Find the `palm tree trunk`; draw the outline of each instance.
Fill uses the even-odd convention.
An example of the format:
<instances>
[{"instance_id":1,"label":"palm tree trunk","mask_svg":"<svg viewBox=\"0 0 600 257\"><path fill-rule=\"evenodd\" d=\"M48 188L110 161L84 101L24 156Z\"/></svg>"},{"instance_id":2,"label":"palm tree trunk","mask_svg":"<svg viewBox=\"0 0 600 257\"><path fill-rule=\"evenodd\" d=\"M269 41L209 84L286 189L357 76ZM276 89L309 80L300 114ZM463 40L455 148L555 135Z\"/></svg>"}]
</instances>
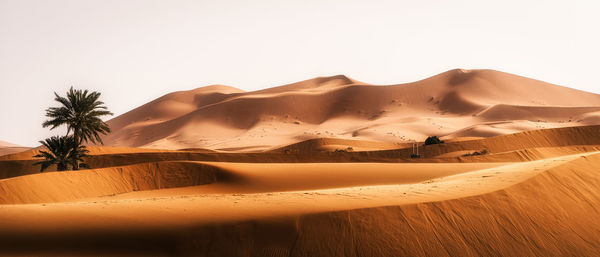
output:
<instances>
[{"instance_id":1,"label":"palm tree trunk","mask_svg":"<svg viewBox=\"0 0 600 257\"><path fill-rule=\"evenodd\" d=\"M77 148L81 145L81 141L80 137L76 131L75 129L73 132L73 134L74 140ZM79 166L80 164L78 160L76 160L74 165L73 166L73 170L79 170Z\"/></svg>"},{"instance_id":2,"label":"palm tree trunk","mask_svg":"<svg viewBox=\"0 0 600 257\"><path fill-rule=\"evenodd\" d=\"M64 171L68 169L68 168L65 164L61 163L57 163L57 171Z\"/></svg>"}]
</instances>

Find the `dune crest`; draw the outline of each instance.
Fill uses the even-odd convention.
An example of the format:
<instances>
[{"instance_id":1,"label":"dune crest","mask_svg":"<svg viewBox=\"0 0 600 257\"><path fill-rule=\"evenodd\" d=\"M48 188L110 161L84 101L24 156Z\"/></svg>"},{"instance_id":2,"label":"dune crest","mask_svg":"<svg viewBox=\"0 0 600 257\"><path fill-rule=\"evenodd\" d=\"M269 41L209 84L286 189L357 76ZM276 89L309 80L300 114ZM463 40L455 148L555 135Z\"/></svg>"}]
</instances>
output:
<instances>
[{"instance_id":1,"label":"dune crest","mask_svg":"<svg viewBox=\"0 0 600 257\"><path fill-rule=\"evenodd\" d=\"M276 87L250 92L246 92L227 86L212 86L168 94L109 121L113 132L103 138L107 145L115 146L171 149L196 148L231 151L264 151L312 138L324 138L353 139L393 143L407 143L414 140L421 141L432 134L448 138L476 136L487 137L536 129L600 124L600 95L576 90L532 79L493 70L469 70L455 69L412 83L382 86L371 85L341 75L316 78Z\"/></svg>"},{"instance_id":2,"label":"dune crest","mask_svg":"<svg viewBox=\"0 0 600 257\"><path fill-rule=\"evenodd\" d=\"M599 216L600 194L600 142L599 125L537 130L489 138L458 138L442 144L422 147L423 158L410 159L411 148L388 149L390 143L325 138L308 140L262 153L229 153L200 150L174 151L150 149L95 147L88 163L95 169L63 172L28 173L32 159L0 159L0 172L14 174L0 178L0 253L8 255L55 254L59 255L154 256L313 256L317 253L326 256L550 256L597 256L600 251ZM366 149L359 151L329 151L343 145ZM462 154L486 148L488 153L475 157Z\"/></svg>"},{"instance_id":3,"label":"dune crest","mask_svg":"<svg viewBox=\"0 0 600 257\"><path fill-rule=\"evenodd\" d=\"M22 147L22 146L15 144L0 140L0 147Z\"/></svg>"},{"instance_id":4,"label":"dune crest","mask_svg":"<svg viewBox=\"0 0 600 257\"><path fill-rule=\"evenodd\" d=\"M316 78L248 93L222 84L170 93L108 121L113 132L103 138L107 146L88 145L89 155L83 158L89 169L58 171L55 164L41 173L37 155L42 147L24 149L20 152L2 155L3 150L17 147L0 141L0 255L133 256L561 256L600 256L600 223L600 96L498 71L454 69L413 83L390 85L371 85L340 75ZM444 143L424 145L425 138L436 134Z\"/></svg>"},{"instance_id":5,"label":"dune crest","mask_svg":"<svg viewBox=\"0 0 600 257\"><path fill-rule=\"evenodd\" d=\"M30 149L29 147L26 147L0 140L0 156L2 156L20 152Z\"/></svg>"}]
</instances>

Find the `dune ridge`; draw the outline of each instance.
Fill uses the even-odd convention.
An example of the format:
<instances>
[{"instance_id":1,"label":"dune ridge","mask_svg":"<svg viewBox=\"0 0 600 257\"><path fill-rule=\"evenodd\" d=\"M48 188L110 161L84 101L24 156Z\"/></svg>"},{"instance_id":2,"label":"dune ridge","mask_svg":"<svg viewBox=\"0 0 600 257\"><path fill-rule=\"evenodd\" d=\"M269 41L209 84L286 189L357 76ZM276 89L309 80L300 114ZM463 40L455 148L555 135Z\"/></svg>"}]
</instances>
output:
<instances>
[{"instance_id":1,"label":"dune ridge","mask_svg":"<svg viewBox=\"0 0 600 257\"><path fill-rule=\"evenodd\" d=\"M193 194L215 190L222 193L248 193L293 191L391 183L411 183L423 181L442 176L491 167L500 166L504 163L473 163L448 165L425 163L406 164L362 163L323 163L319 164L307 163L300 164L228 163L193 162L157 162L88 170L75 171L66 173L52 172L17 177L0 181L0 204L48 203L53 202L72 201L85 198L114 195L140 191L157 190L158 195L164 195L165 188L186 187L208 184L215 184L213 188L205 186L185 189L184 191ZM416 170L410 173L398 173L401 169Z\"/></svg>"},{"instance_id":2,"label":"dune ridge","mask_svg":"<svg viewBox=\"0 0 600 257\"><path fill-rule=\"evenodd\" d=\"M336 255L351 244L353 250L344 252L351 256L394 256L398 255L417 256L597 256L600 252L597 246L600 242L600 233L597 229L600 225L594 217L599 214L596 207L600 201L598 189L600 184L597 167L600 162L599 155L578 159L564 165L553 168L524 182L493 193L447 201L392 207L347 211L331 214L319 214L306 216L299 220L298 238L291 250L294 256L306 256L313 252ZM352 237L336 237L341 234L352 234ZM379 240L369 240L376 236Z\"/></svg>"},{"instance_id":3,"label":"dune ridge","mask_svg":"<svg viewBox=\"0 0 600 257\"><path fill-rule=\"evenodd\" d=\"M272 193L248 194L218 194L213 197L204 193L195 196L134 198L97 200L87 203L59 203L47 205L0 205L0 224L7 229L0 232L2 249L14 249L13 242L28 243L43 250L45 245L32 239L31 234L60 246L61 240L86 243L86 239L93 238L99 242L113 242L107 237L115 237L130 242L134 238L143 242L127 244L129 251L143 253L149 250L154 253L214 256L273 255L308 256L317 253L329 256L394 256L398 254L454 256L498 255L503 256L525 255L544 256L556 254L563 255L596 256L599 237L596 220L599 182L597 166L600 161L600 154L593 152L483 169L403 186L365 186L325 190L278 193L276 198ZM10 216L24 220L32 230L16 232ZM86 211L94 206L104 206L91 218ZM61 226L61 234L51 240L49 232ZM60 220L64 212L71 213L68 225ZM144 243L151 242L143 234L152 234L155 245L148 247ZM244 213L224 211L248 207ZM35 216L46 209L54 210L39 217ZM130 223L129 215L136 215L136 222ZM478 186L471 188L460 186L466 183ZM308 210L305 202L316 203ZM126 211L134 205L138 212ZM286 207L275 209L269 203ZM155 223L158 219L169 223ZM194 224L195 219L203 222Z\"/></svg>"},{"instance_id":4,"label":"dune ridge","mask_svg":"<svg viewBox=\"0 0 600 257\"><path fill-rule=\"evenodd\" d=\"M217 182L218 169L210 165L188 162L159 162L157 163L147 163L125 166L89 170L75 171L66 173L58 172L51 172L17 177L0 181L0 204L46 203L79 199L89 197L112 195L135 191L190 186Z\"/></svg>"},{"instance_id":5,"label":"dune ridge","mask_svg":"<svg viewBox=\"0 0 600 257\"><path fill-rule=\"evenodd\" d=\"M0 156L2 156L15 153L22 152L27 150L31 148L27 147L26 147L0 140Z\"/></svg>"},{"instance_id":6,"label":"dune ridge","mask_svg":"<svg viewBox=\"0 0 600 257\"><path fill-rule=\"evenodd\" d=\"M409 158L413 151L412 146L398 144L398 149L387 149L396 144L365 141L332 139L328 138L306 140L308 141L282 147L269 152L251 153L232 153L186 150L182 151L130 148L108 147L90 147L91 155L85 161L93 168L103 168L152 162L171 161L245 162L254 163L290 163L313 162L319 163L336 162L449 162L503 162L530 161L553 157L567 153L590 152L600 147L600 137L594 136L600 134L600 126L581 126L563 128L535 130L500 136L467 140L451 141L439 145L419 146L421 158L415 159ZM24 152L0 157L0 179L39 173L39 166L32 166L36 160L32 157L38 150L29 150ZM484 150L488 150L488 154L480 156L473 156L463 157L463 154ZM356 151L348 151L348 147L356 147ZM51 167L47 170L52 171L56 167ZM375 146L381 150L374 150Z\"/></svg>"},{"instance_id":7,"label":"dune ridge","mask_svg":"<svg viewBox=\"0 0 600 257\"><path fill-rule=\"evenodd\" d=\"M15 144L0 140L0 147L22 147L22 146Z\"/></svg>"},{"instance_id":8,"label":"dune ridge","mask_svg":"<svg viewBox=\"0 0 600 257\"><path fill-rule=\"evenodd\" d=\"M0 171L12 177L0 179L0 255L41 255L174 256L394 256L401 255L452 256L541 256L556 255L595 256L599 253L600 233L598 229L600 174L600 125L535 130L487 138L465 138L420 148L424 158L411 159L406 156L413 149L388 143L324 138L290 145L267 152L249 153L239 152L181 151L116 147L91 147L92 155L88 161L95 169L64 172L30 172L33 151L2 157ZM476 156L459 156L455 154L488 148L489 154ZM349 145L380 150L331 151Z\"/></svg>"},{"instance_id":9,"label":"dune ridge","mask_svg":"<svg viewBox=\"0 0 600 257\"><path fill-rule=\"evenodd\" d=\"M223 84L170 93L108 121L114 132L102 138L108 146L89 145L90 155L84 161L92 168L58 173L53 166L43 173L35 164L41 146L3 155L2 150L16 147L0 141L0 255L87 256L503 256L600 256L600 107L600 96L499 71L454 69L416 82L392 85L372 85L341 75L316 78L248 93ZM435 135L446 141L442 144L424 145L425 137Z\"/></svg>"},{"instance_id":10,"label":"dune ridge","mask_svg":"<svg viewBox=\"0 0 600 257\"><path fill-rule=\"evenodd\" d=\"M198 148L260 151L313 138L323 137L372 141L405 143L414 140L421 141L430 134L449 137L482 136L486 137L542 128L551 128L600 124L600 95L576 90L493 70L462 70L457 68L417 82L384 86L366 84L341 75L329 77L321 77L277 87L251 92L244 92L234 88L222 86L212 86L168 94L107 122L115 132L103 138L107 145L115 146L160 148L167 149Z\"/></svg>"}]
</instances>

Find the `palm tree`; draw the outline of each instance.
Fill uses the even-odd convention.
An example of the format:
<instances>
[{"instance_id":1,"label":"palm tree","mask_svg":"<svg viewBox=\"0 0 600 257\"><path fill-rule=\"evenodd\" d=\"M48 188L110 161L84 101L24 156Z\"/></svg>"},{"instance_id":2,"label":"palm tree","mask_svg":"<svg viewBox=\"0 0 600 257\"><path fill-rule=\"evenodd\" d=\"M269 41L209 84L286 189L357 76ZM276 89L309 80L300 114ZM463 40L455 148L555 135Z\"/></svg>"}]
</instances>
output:
<instances>
[{"instance_id":1,"label":"palm tree","mask_svg":"<svg viewBox=\"0 0 600 257\"><path fill-rule=\"evenodd\" d=\"M67 93L66 98L62 97L55 93L55 100L63 105L59 107L51 107L46 110L46 116L52 118L43 123L43 127L47 127L51 126L51 130L62 125L67 125L67 136L71 131L75 140L79 145L84 142L103 143L100 137L100 133L105 135L110 132L109 126L99 118L102 116L114 115L106 109L103 102L98 100L101 94L95 91L89 93L88 90L74 90L72 86Z\"/></svg>"},{"instance_id":2,"label":"palm tree","mask_svg":"<svg viewBox=\"0 0 600 257\"><path fill-rule=\"evenodd\" d=\"M34 165L41 165L41 173L50 166L56 164L57 166L57 171L69 170L69 165L75 170L79 169L79 167L86 167L87 165L83 164L83 158L87 156L88 150L77 142L72 136L54 136L43 141L39 141L47 150L40 150L40 153L33 157L44 157L44 160L34 163Z\"/></svg>"}]
</instances>

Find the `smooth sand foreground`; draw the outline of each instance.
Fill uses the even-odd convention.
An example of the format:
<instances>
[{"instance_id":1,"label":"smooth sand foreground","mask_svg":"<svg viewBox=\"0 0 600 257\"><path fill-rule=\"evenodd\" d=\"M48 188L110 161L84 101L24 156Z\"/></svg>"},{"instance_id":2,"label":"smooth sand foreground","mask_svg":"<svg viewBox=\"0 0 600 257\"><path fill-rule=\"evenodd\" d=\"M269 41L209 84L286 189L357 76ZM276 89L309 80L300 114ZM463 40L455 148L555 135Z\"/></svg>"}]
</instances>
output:
<instances>
[{"instance_id":1,"label":"smooth sand foreground","mask_svg":"<svg viewBox=\"0 0 600 257\"><path fill-rule=\"evenodd\" d=\"M123 256L151 255L160 256L186 255L193 256L528 256L598 256L600 252L600 212L600 143L597 138L599 126L590 126L532 131L492 138L461 140L426 149L428 157L416 160L402 158L409 149L383 149L376 151L345 153L320 153L304 146L284 148L309 152L293 154L275 151L254 154L107 148L93 148L97 169L65 172L19 173L19 167L28 168L32 160L24 154L11 155L0 161L1 167L15 167L0 183L0 253L8 255L100 255ZM491 152L482 156L454 156L457 152L475 150L484 147ZM230 161L207 161L216 156ZM322 162L327 157L333 162ZM373 157L383 161L372 162Z\"/></svg>"}]
</instances>

